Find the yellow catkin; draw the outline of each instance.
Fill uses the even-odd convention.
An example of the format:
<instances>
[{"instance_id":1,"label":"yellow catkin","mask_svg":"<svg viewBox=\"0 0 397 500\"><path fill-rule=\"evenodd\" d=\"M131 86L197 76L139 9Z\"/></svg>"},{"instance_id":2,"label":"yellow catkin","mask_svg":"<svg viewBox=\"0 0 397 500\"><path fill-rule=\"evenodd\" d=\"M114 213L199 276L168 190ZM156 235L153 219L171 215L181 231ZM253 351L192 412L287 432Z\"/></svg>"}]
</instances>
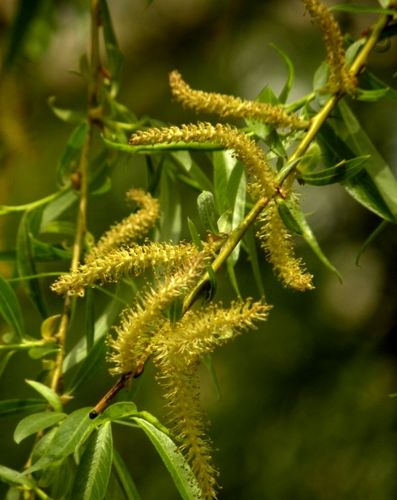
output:
<instances>
[{"instance_id":1,"label":"yellow catkin","mask_svg":"<svg viewBox=\"0 0 397 500\"><path fill-rule=\"evenodd\" d=\"M133 145L151 144L164 144L176 142L192 142L205 143L209 142L218 144L225 148L234 150L236 157L246 165L251 182L259 183L262 196L272 196L276 188L275 173L272 168L268 163L264 152L258 145L243 132L232 126L220 124L213 125L209 123L199 123L197 124L186 124L179 127L174 126L159 128L151 128L144 131L136 132L131 138L129 143Z\"/></svg>"},{"instance_id":2,"label":"yellow catkin","mask_svg":"<svg viewBox=\"0 0 397 500\"><path fill-rule=\"evenodd\" d=\"M357 81L354 75L351 74L346 64L346 57L343 42L343 37L338 24L328 7L318 0L302 0L306 8L310 15L319 26L322 33L326 49L329 72L328 86L330 90L334 92L340 91L348 93L353 93L357 85Z\"/></svg>"},{"instance_id":3,"label":"yellow catkin","mask_svg":"<svg viewBox=\"0 0 397 500\"><path fill-rule=\"evenodd\" d=\"M108 359L113 365L111 370L112 374L134 373L143 364L150 353L150 341L153 334L165 320L163 312L176 298L181 296L189 290L203 271L205 259L204 254L198 254L195 258L187 259L179 269L173 273L168 273L155 289L150 289L134 307L126 309L122 314L121 322L115 329L115 337L110 337L108 343L110 350Z\"/></svg>"},{"instance_id":4,"label":"yellow catkin","mask_svg":"<svg viewBox=\"0 0 397 500\"><path fill-rule=\"evenodd\" d=\"M260 227L257 233L260 242L266 253L268 259L272 265L277 275L285 286L301 291L313 289L312 279L312 275L305 270L304 265L301 259L295 257L292 240L278 212L277 205L273 199L269 204L265 211L260 216Z\"/></svg>"},{"instance_id":5,"label":"yellow catkin","mask_svg":"<svg viewBox=\"0 0 397 500\"><path fill-rule=\"evenodd\" d=\"M174 97L185 107L190 108L198 112L214 113L222 117L249 118L264 122L277 127L299 129L308 127L308 122L301 119L297 116L292 114L288 114L283 107L255 101L244 100L238 97L216 93L193 90L183 79L180 73L176 70L171 72L169 78L171 90Z\"/></svg>"},{"instance_id":6,"label":"yellow catkin","mask_svg":"<svg viewBox=\"0 0 397 500\"><path fill-rule=\"evenodd\" d=\"M137 212L132 214L110 228L99 240L86 257L85 262L89 262L95 259L101 255L105 255L108 251L139 238L144 237L154 225L160 214L159 205L158 201L149 194L141 189L132 189L127 192L127 200L135 202L139 208Z\"/></svg>"},{"instance_id":7,"label":"yellow catkin","mask_svg":"<svg viewBox=\"0 0 397 500\"><path fill-rule=\"evenodd\" d=\"M243 331L254 327L254 321L265 320L270 307L260 302L254 303L248 299L246 302L233 302L229 308L224 308L211 304L194 312L189 311L175 326L168 322L152 341L153 360L159 370L158 379L165 389L167 403L175 434L199 482L204 498L211 499L216 498L216 471L212 464L210 440L206 437L206 425L202 415L197 378L197 368L202 355L211 352Z\"/></svg>"},{"instance_id":8,"label":"yellow catkin","mask_svg":"<svg viewBox=\"0 0 397 500\"><path fill-rule=\"evenodd\" d=\"M97 283L117 282L122 276L129 275L139 275L149 268L155 268L160 267L169 269L178 264L197 255L198 251L197 247L191 243L181 243L177 245L171 243L155 242L157 243L134 244L128 248L124 248L112 250L87 263L80 265L76 271L62 275L51 287L53 291L59 294L63 294L84 296L85 288L92 286Z\"/></svg>"}]
</instances>

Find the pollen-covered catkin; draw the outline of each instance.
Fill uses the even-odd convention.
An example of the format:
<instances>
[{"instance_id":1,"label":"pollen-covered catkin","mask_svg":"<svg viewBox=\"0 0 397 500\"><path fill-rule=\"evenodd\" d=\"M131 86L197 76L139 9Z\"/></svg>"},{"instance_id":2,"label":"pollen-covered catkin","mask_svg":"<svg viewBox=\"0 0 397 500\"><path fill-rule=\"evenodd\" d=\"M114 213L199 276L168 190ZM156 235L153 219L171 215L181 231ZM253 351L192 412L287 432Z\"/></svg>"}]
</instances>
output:
<instances>
[{"instance_id":1,"label":"pollen-covered catkin","mask_svg":"<svg viewBox=\"0 0 397 500\"><path fill-rule=\"evenodd\" d=\"M255 101L244 100L238 97L210 92L206 92L199 90L193 90L183 79L181 75L178 71L174 70L170 74L169 78L171 90L174 97L185 107L190 108L198 112L214 113L222 117L249 118L264 122L276 127L298 129L307 128L309 123L295 115L287 113L283 107Z\"/></svg>"},{"instance_id":2,"label":"pollen-covered catkin","mask_svg":"<svg viewBox=\"0 0 397 500\"><path fill-rule=\"evenodd\" d=\"M179 127L174 126L159 128L152 128L134 133L130 139L129 143L133 145L151 144L166 144L176 142L192 142L205 143L210 142L218 144L225 148L234 150L236 157L246 165L251 181L259 183L262 196L273 196L276 189L275 173L267 161L264 151L251 139L243 132L232 126L220 124L213 125L209 123L199 123L197 124L190 124Z\"/></svg>"},{"instance_id":3,"label":"pollen-covered catkin","mask_svg":"<svg viewBox=\"0 0 397 500\"><path fill-rule=\"evenodd\" d=\"M227 342L243 331L254 327L254 322L266 319L270 307L260 302L247 301L243 302L233 302L229 308L223 308L217 305L211 304L196 311L188 311L177 324L166 322L152 341L153 360L159 371L158 378L166 392L165 396L175 434L191 464L205 498L210 499L216 498L216 471L212 464L210 443L206 436L206 429L200 405L197 377L197 368L201 357Z\"/></svg>"},{"instance_id":4,"label":"pollen-covered catkin","mask_svg":"<svg viewBox=\"0 0 397 500\"><path fill-rule=\"evenodd\" d=\"M266 253L268 259L272 265L277 275L285 286L301 291L309 290L313 288L312 279L312 275L305 270L304 265L301 259L295 257L292 240L279 214L276 202L272 200L259 218L259 222L260 226L257 233L260 242Z\"/></svg>"},{"instance_id":5,"label":"pollen-covered catkin","mask_svg":"<svg viewBox=\"0 0 397 500\"><path fill-rule=\"evenodd\" d=\"M302 0L306 8L310 15L319 26L322 33L326 49L329 72L328 84L329 90L335 92L340 91L348 93L353 93L357 85L357 81L355 77L349 70L346 63L346 56L343 44L343 37L338 24L328 7L318 0Z\"/></svg>"},{"instance_id":6,"label":"pollen-covered catkin","mask_svg":"<svg viewBox=\"0 0 397 500\"><path fill-rule=\"evenodd\" d=\"M139 208L137 212L132 214L113 226L102 236L94 247L90 250L85 259L86 263L90 262L111 250L136 239L141 238L147 234L149 230L153 227L160 214L159 205L158 201L149 194L141 189L132 189L127 192L127 200L135 202Z\"/></svg>"},{"instance_id":7,"label":"pollen-covered catkin","mask_svg":"<svg viewBox=\"0 0 397 500\"><path fill-rule=\"evenodd\" d=\"M149 242L141 245L134 244L127 248L114 249L86 263L79 266L77 270L60 276L52 285L50 289L59 294L75 295L84 296L85 288L92 286L97 283L101 284L111 282L115 282L125 275L139 275L149 268L158 268L158 267L170 269L184 261L196 256L199 252L196 246L191 243L182 243L175 245L170 243L156 242L157 243Z\"/></svg>"},{"instance_id":8,"label":"pollen-covered catkin","mask_svg":"<svg viewBox=\"0 0 397 500\"><path fill-rule=\"evenodd\" d=\"M110 350L108 359L113 365L111 372L115 374L121 374L129 372L134 373L139 366L145 362L151 351L150 344L152 336L165 320L163 312L174 300L187 292L193 285L204 269L205 254L198 254L194 257L185 260L174 273L168 273L161 282L159 281L156 288L149 290L134 307L126 309L122 314L121 322L115 329L115 337L110 337L108 343Z\"/></svg>"}]
</instances>

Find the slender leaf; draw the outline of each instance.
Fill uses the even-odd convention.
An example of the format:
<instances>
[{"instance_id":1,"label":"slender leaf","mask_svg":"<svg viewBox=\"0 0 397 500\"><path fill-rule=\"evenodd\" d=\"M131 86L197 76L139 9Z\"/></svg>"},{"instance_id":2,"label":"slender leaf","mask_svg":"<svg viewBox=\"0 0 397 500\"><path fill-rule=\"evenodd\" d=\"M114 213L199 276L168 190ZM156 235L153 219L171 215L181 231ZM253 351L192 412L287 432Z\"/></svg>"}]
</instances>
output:
<instances>
[{"instance_id":1,"label":"slender leaf","mask_svg":"<svg viewBox=\"0 0 397 500\"><path fill-rule=\"evenodd\" d=\"M124 493L127 500L141 500L141 498L134 482L124 461L115 448L113 451L113 465L119 482L122 488Z\"/></svg>"},{"instance_id":2,"label":"slender leaf","mask_svg":"<svg viewBox=\"0 0 397 500\"><path fill-rule=\"evenodd\" d=\"M137 408L135 404L131 402L126 401L124 402L118 402L111 405L97 418L97 422L106 421L110 421L119 420L123 418L129 417L138 413Z\"/></svg>"},{"instance_id":3,"label":"slender leaf","mask_svg":"<svg viewBox=\"0 0 397 500\"><path fill-rule=\"evenodd\" d=\"M122 306L121 302L117 300L113 300L109 302L104 311L96 321L95 324L95 332L94 339L96 343L108 333L116 318ZM74 366L87 357L86 339L82 338L71 350L65 358L63 369L64 374ZM92 362L95 363L93 356ZM99 351L95 354L99 355ZM76 384L74 384L75 388Z\"/></svg>"},{"instance_id":4,"label":"slender leaf","mask_svg":"<svg viewBox=\"0 0 397 500\"><path fill-rule=\"evenodd\" d=\"M18 445L22 440L31 435L53 426L61 420L66 417L66 414L57 412L50 412L46 412L36 413L28 416L19 422L14 432L14 440Z\"/></svg>"},{"instance_id":5,"label":"slender leaf","mask_svg":"<svg viewBox=\"0 0 397 500\"><path fill-rule=\"evenodd\" d=\"M104 365L105 359L106 347L103 339L98 339L94 344L74 375L71 381L67 385L67 389L68 393L74 393L82 386L86 385L89 380L96 376L98 370Z\"/></svg>"},{"instance_id":6,"label":"slender leaf","mask_svg":"<svg viewBox=\"0 0 397 500\"><path fill-rule=\"evenodd\" d=\"M187 218L188 226L191 237L193 242L198 249L201 250L203 249L203 245L197 228L193 221L188 217Z\"/></svg>"},{"instance_id":7,"label":"slender leaf","mask_svg":"<svg viewBox=\"0 0 397 500\"><path fill-rule=\"evenodd\" d=\"M263 284L262 277L259 265L258 254L256 243L256 240L254 236L254 232L251 227L246 233L243 238L243 242L247 251L253 274L256 286L261 296L265 296L265 292Z\"/></svg>"},{"instance_id":8,"label":"slender leaf","mask_svg":"<svg viewBox=\"0 0 397 500\"><path fill-rule=\"evenodd\" d=\"M354 4L335 4L330 7L332 11L343 12L356 13L362 13L382 15L396 15L396 10L392 9L376 7L367 6Z\"/></svg>"},{"instance_id":9,"label":"slender leaf","mask_svg":"<svg viewBox=\"0 0 397 500\"><path fill-rule=\"evenodd\" d=\"M294 66L291 60L286 53L274 44L270 44L277 52L285 63L287 67L288 72L288 76L283 88L278 98L281 103L286 103L295 78L295 73Z\"/></svg>"},{"instance_id":10,"label":"slender leaf","mask_svg":"<svg viewBox=\"0 0 397 500\"><path fill-rule=\"evenodd\" d=\"M82 408L70 414L66 418L61 424L55 433L53 438L46 449L46 454L39 458L27 471L29 473L46 468L52 464L56 464L75 451L81 444L94 428L93 421L89 419L89 413L92 408Z\"/></svg>"},{"instance_id":11,"label":"slender leaf","mask_svg":"<svg viewBox=\"0 0 397 500\"><path fill-rule=\"evenodd\" d=\"M221 213L230 208L227 191L227 188L229 180L237 161L231 150L224 150L226 151L214 152L212 155L213 162L214 190L215 197L218 210Z\"/></svg>"},{"instance_id":12,"label":"slender leaf","mask_svg":"<svg viewBox=\"0 0 397 500\"><path fill-rule=\"evenodd\" d=\"M68 140L64 151L59 161L57 168L57 172L58 182L63 183L64 181L64 177L71 173L76 168L78 160L79 160L82 148L86 139L88 131L88 125L85 121L78 124L74 129Z\"/></svg>"},{"instance_id":13,"label":"slender leaf","mask_svg":"<svg viewBox=\"0 0 397 500\"><path fill-rule=\"evenodd\" d=\"M93 432L88 440L86 448L82 456L77 470L72 492L71 497L76 500L102 500L105 496L107 490L113 459L113 442L111 426L110 422L107 422L97 430Z\"/></svg>"},{"instance_id":14,"label":"slender leaf","mask_svg":"<svg viewBox=\"0 0 397 500\"><path fill-rule=\"evenodd\" d=\"M17 270L20 277L37 275L37 272L34 251L32 241L32 237L38 232L42 213L42 209L40 209L30 212L26 212L21 219L17 236ZM41 288L41 284L37 278L33 278L24 281L24 286L30 298L43 318L48 316L47 308Z\"/></svg>"},{"instance_id":15,"label":"slender leaf","mask_svg":"<svg viewBox=\"0 0 397 500\"><path fill-rule=\"evenodd\" d=\"M5 279L0 274L0 313L9 326L11 327L18 341L22 341L25 332L22 311L15 293L13 289Z\"/></svg>"},{"instance_id":16,"label":"slender leaf","mask_svg":"<svg viewBox=\"0 0 397 500\"><path fill-rule=\"evenodd\" d=\"M160 217L161 239L172 241L176 243L179 241L182 228L182 209L179 191L177 189L175 185L175 177L171 168L167 168L167 164L166 167L162 172L161 178L160 195L161 219ZM164 162L169 164L169 162Z\"/></svg>"},{"instance_id":17,"label":"slender leaf","mask_svg":"<svg viewBox=\"0 0 397 500\"><path fill-rule=\"evenodd\" d=\"M2 356L0 360L0 380L5 370L7 365L11 358L15 353L17 351L11 350Z\"/></svg>"},{"instance_id":18,"label":"slender leaf","mask_svg":"<svg viewBox=\"0 0 397 500\"><path fill-rule=\"evenodd\" d=\"M28 412L35 412L39 411L44 410L47 405L43 400L39 399L18 399L6 400L0 401L0 418L12 416Z\"/></svg>"},{"instance_id":19,"label":"slender leaf","mask_svg":"<svg viewBox=\"0 0 397 500\"><path fill-rule=\"evenodd\" d=\"M207 191L203 191L197 198L197 203L198 211L201 223L204 229L208 231L209 230L213 233L218 233L217 224L217 220L218 216L215 204L214 196L211 192Z\"/></svg>"},{"instance_id":20,"label":"slender leaf","mask_svg":"<svg viewBox=\"0 0 397 500\"><path fill-rule=\"evenodd\" d=\"M110 72L111 86L111 93L114 97L116 95L119 87L121 77L123 62L123 55L119 48L116 36L114 31L108 6L106 0L101 0L100 4L102 25L106 51L108 68Z\"/></svg>"},{"instance_id":21,"label":"slender leaf","mask_svg":"<svg viewBox=\"0 0 397 500\"><path fill-rule=\"evenodd\" d=\"M134 417L134 421L141 427L152 443L163 461L171 476L177 489L184 500L197 500L202 499L202 493L195 477L190 467L170 437L145 419L138 417Z\"/></svg>"},{"instance_id":22,"label":"slender leaf","mask_svg":"<svg viewBox=\"0 0 397 500\"><path fill-rule=\"evenodd\" d=\"M24 486L28 488L33 488L35 483L31 480L25 475L17 471L7 467L0 465L0 481L4 482L11 485L16 484Z\"/></svg>"},{"instance_id":23,"label":"slender leaf","mask_svg":"<svg viewBox=\"0 0 397 500\"><path fill-rule=\"evenodd\" d=\"M52 96L48 98L48 104L51 109L55 115L61 120L65 122L74 124L80 122L85 119L85 114L80 111L61 108L55 105L55 98L56 97Z\"/></svg>"},{"instance_id":24,"label":"slender leaf","mask_svg":"<svg viewBox=\"0 0 397 500\"><path fill-rule=\"evenodd\" d=\"M56 412L62 412L62 402L60 396L53 390L49 387L39 382L31 380L26 380L27 383L41 395L46 399Z\"/></svg>"},{"instance_id":25,"label":"slender leaf","mask_svg":"<svg viewBox=\"0 0 397 500\"><path fill-rule=\"evenodd\" d=\"M355 97L359 100L369 102L376 102L381 99L389 95L389 88L386 88L382 89L374 89L372 90L358 89L357 97Z\"/></svg>"},{"instance_id":26,"label":"slender leaf","mask_svg":"<svg viewBox=\"0 0 397 500\"><path fill-rule=\"evenodd\" d=\"M359 250L356 257L356 265L359 265L361 257L366 250L376 239L384 230L389 224L389 222L385 221L381 221L378 225L371 233L365 241Z\"/></svg>"},{"instance_id":27,"label":"slender leaf","mask_svg":"<svg viewBox=\"0 0 397 500\"><path fill-rule=\"evenodd\" d=\"M370 156L368 155L347 160L343 160L333 167L322 169L317 171L299 175L298 179L308 184L320 186L347 181L362 171Z\"/></svg>"}]
</instances>

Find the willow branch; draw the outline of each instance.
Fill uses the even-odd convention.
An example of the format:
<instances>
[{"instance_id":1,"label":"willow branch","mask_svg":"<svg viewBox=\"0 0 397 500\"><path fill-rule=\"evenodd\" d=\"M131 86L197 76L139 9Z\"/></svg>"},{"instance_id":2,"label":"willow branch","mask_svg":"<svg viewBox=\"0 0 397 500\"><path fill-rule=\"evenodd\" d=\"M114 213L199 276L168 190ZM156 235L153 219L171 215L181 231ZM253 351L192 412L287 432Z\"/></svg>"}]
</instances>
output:
<instances>
[{"instance_id":1,"label":"willow branch","mask_svg":"<svg viewBox=\"0 0 397 500\"><path fill-rule=\"evenodd\" d=\"M76 226L76 233L72 251L71 272L77 270L83 249L86 230L88 190L88 178L90 154L91 148L93 131L98 115L98 95L100 82L99 78L100 72L99 39L100 14L99 7L99 0L91 0L90 4L91 18L90 65L91 72L88 93L88 127L87 136L84 143L81 154L78 169L80 194ZM70 297L66 297L64 303L63 310L60 321L60 325L56 336L58 343L59 351L55 361L55 365L52 376L51 387L54 391L58 392L62 391L61 383L63 372L63 363L65 355L65 346L67 335L74 299Z\"/></svg>"},{"instance_id":2,"label":"willow branch","mask_svg":"<svg viewBox=\"0 0 397 500\"><path fill-rule=\"evenodd\" d=\"M277 185L272 197L263 197L258 200L250 211L237 227L229 235L211 265L213 272L218 271L229 257L246 232L255 222L260 213L264 210L272 199L280 194L283 183L294 174L299 160L306 152L308 148L340 99L344 94L340 92L331 96L322 108L311 120L309 128L288 160L287 167L280 172ZM364 45L350 67L350 71L353 76L358 75L365 65L369 55L376 44L383 30L390 20L392 16L381 16L372 28ZM127 385L131 378L139 376L142 372L142 367L138 374L131 373L123 374L107 393L99 402L89 416L94 418L105 409L117 393ZM206 271L195 287L185 299L183 305L183 315L188 311L209 283L211 278ZM124 145L125 149L131 151L131 146ZM161 149L156 146L149 146L153 149Z\"/></svg>"}]
</instances>

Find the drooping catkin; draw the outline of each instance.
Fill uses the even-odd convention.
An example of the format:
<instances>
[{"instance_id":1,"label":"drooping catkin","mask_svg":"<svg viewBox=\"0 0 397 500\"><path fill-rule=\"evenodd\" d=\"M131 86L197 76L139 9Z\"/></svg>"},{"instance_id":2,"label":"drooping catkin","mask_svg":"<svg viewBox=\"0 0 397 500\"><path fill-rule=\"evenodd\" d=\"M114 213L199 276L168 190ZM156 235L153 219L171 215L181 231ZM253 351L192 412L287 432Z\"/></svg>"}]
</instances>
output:
<instances>
[{"instance_id":1,"label":"drooping catkin","mask_svg":"<svg viewBox=\"0 0 397 500\"><path fill-rule=\"evenodd\" d=\"M340 91L348 93L353 93L357 85L356 77L349 71L346 62L346 56L343 43L343 37L339 26L328 7L318 0L302 0L307 10L312 18L319 26L322 33L327 55L327 61L329 69L328 87L332 92L336 92Z\"/></svg>"},{"instance_id":2,"label":"drooping catkin","mask_svg":"<svg viewBox=\"0 0 397 500\"><path fill-rule=\"evenodd\" d=\"M312 275L305 270L303 261L295 256L291 236L287 230L279 214L276 202L273 199L259 217L259 227L257 234L260 242L266 253L268 259L282 283L286 286L299 291L303 291L313 289L312 279Z\"/></svg>"},{"instance_id":3,"label":"drooping catkin","mask_svg":"<svg viewBox=\"0 0 397 500\"><path fill-rule=\"evenodd\" d=\"M186 124L179 127L174 126L159 128L152 128L134 133L130 139L129 143L133 145L170 143L177 142L194 142L203 143L210 142L218 144L225 148L234 150L235 156L246 165L251 181L259 183L263 196L272 196L276 189L275 173L267 161L264 151L251 139L243 132L232 126L220 124L213 125L209 123L200 123L196 124Z\"/></svg>"},{"instance_id":4,"label":"drooping catkin","mask_svg":"<svg viewBox=\"0 0 397 500\"><path fill-rule=\"evenodd\" d=\"M120 324L115 329L115 336L109 338L108 343L110 350L108 359L112 364L111 372L115 374L121 374L129 372L135 373L138 367L144 363L150 354L150 344L152 336L165 320L164 311L176 298L185 294L193 285L204 269L205 256L203 252L183 262L175 273L169 273L158 283L156 288L149 289L135 306L124 310Z\"/></svg>"},{"instance_id":5,"label":"drooping catkin","mask_svg":"<svg viewBox=\"0 0 397 500\"><path fill-rule=\"evenodd\" d=\"M174 97L185 107L190 108L197 112L213 113L223 117L250 118L267 123L276 127L298 129L307 128L309 123L295 115L288 113L283 107L255 101L244 100L238 97L210 92L206 92L199 90L193 90L183 79L181 75L178 71L174 70L170 74L169 78L171 90Z\"/></svg>"},{"instance_id":6,"label":"drooping catkin","mask_svg":"<svg viewBox=\"0 0 397 500\"><path fill-rule=\"evenodd\" d=\"M168 321L152 340L153 360L159 371L158 379L165 389L165 396L175 434L191 465L206 499L216 498L216 471L212 464L210 440L206 437L206 427L201 410L197 378L197 369L201 356L213 351L243 331L254 327L254 322L266 319L270 307L262 303L249 300L245 302L234 302L228 309L212 304L196 311L188 311L180 321L174 325Z\"/></svg>"},{"instance_id":7,"label":"drooping catkin","mask_svg":"<svg viewBox=\"0 0 397 500\"><path fill-rule=\"evenodd\" d=\"M149 268L158 268L158 267L170 269L184 261L196 256L199 252L196 246L191 243L182 243L175 245L170 243L156 242L148 242L142 245L134 244L127 248L114 249L104 254L100 254L97 258L79 266L77 270L60 276L52 285L50 289L59 294L75 295L84 296L85 288L92 286L97 283L101 284L111 282L115 282L125 275L139 275Z\"/></svg>"},{"instance_id":8,"label":"drooping catkin","mask_svg":"<svg viewBox=\"0 0 397 500\"><path fill-rule=\"evenodd\" d=\"M132 189L127 192L127 200L135 202L138 206L139 210L125 218L120 222L111 227L99 240L86 256L85 262L88 263L101 256L106 254L108 251L121 246L146 235L154 225L160 214L159 205L158 201L149 194L141 189Z\"/></svg>"}]
</instances>

